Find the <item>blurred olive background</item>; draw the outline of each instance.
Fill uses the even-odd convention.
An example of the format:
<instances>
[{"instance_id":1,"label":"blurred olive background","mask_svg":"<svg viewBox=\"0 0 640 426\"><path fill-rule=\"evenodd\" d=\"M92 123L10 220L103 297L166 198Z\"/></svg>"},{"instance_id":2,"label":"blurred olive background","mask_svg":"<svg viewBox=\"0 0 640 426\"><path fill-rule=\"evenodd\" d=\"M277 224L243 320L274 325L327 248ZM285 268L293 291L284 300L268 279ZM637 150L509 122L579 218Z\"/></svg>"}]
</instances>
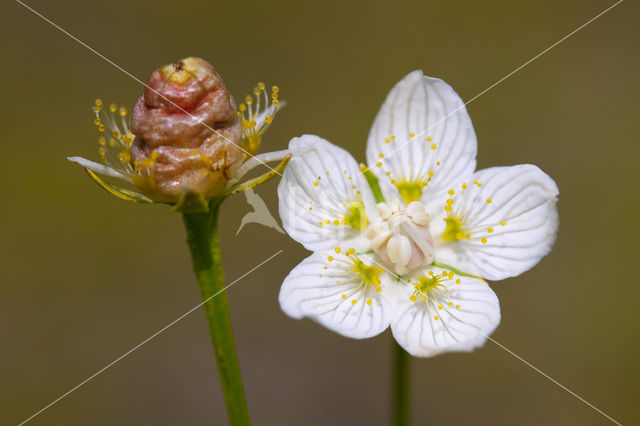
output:
<instances>
[{"instance_id":1,"label":"blurred olive background","mask_svg":"<svg viewBox=\"0 0 640 426\"><path fill-rule=\"evenodd\" d=\"M97 136L90 107L96 97L130 107L142 90L142 86L17 3L9 0L2 5L1 193L0 298L0 425L20 422L200 302L180 217L163 206L138 206L110 197L64 157L79 154L97 160ZM501 301L503 320L492 337L622 423L640 424L638 297L639 183L638 110L638 6L628 0L467 106L479 140L478 167L534 163L551 175L560 186L560 234L553 254L523 276L492 284ZM283 149L292 136L314 132L346 148L363 161L368 128L392 84L415 68L448 81L466 101L612 4L605 0L537 1L253 2L157 1L61 1L29 0L28 4L143 81L156 67L194 54L214 63L238 99L260 82L279 85L287 104L264 139L263 150ZM347 340L307 320L292 321L279 310L277 295L285 275L309 253L285 235L252 223L235 236L241 217L250 209L242 195L227 201L222 216L223 259L229 282L281 249L285 252L228 290L251 414L255 425L389 425L390 412L390 333L365 341ZM203 313L199 309L34 419L33 425L225 425L226 415ZM606 425L608 420L493 343L473 352L412 361L412 413L414 425ZM276 179L257 190L277 216Z\"/></svg>"}]
</instances>

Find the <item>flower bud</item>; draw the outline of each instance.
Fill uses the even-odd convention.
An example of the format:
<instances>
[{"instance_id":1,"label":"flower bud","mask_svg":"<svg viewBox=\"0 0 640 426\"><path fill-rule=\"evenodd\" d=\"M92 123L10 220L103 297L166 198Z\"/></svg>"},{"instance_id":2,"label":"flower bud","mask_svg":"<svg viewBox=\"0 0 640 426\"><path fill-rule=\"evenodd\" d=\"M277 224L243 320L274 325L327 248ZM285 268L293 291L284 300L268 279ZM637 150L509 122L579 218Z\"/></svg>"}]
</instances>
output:
<instances>
[{"instance_id":1,"label":"flower bud","mask_svg":"<svg viewBox=\"0 0 640 426\"><path fill-rule=\"evenodd\" d=\"M131 131L135 136L130 152L137 173L133 183L142 191L158 201L176 202L187 192L209 197L222 193L227 183L234 175L244 160L247 147L242 135L242 128L234 99L227 89L221 77L206 60L191 57L180 60L177 64L164 66L154 72L149 79L143 92L133 107Z\"/></svg>"},{"instance_id":2,"label":"flower bud","mask_svg":"<svg viewBox=\"0 0 640 426\"><path fill-rule=\"evenodd\" d=\"M371 241L372 248L387 264L392 265L394 271L401 275L410 270L433 262L433 239L429 229L430 217L423 204L417 201L412 202L405 208L397 199L391 202L378 204L379 217L367 228L366 235Z\"/></svg>"}]
</instances>

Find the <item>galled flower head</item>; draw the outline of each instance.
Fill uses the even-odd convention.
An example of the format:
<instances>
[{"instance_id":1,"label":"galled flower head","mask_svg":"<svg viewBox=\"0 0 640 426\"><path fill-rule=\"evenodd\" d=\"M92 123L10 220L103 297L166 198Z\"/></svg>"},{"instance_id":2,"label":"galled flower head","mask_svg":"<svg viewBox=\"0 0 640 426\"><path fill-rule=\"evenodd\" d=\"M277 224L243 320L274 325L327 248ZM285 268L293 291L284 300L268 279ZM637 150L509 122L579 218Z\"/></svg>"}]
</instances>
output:
<instances>
[{"instance_id":1,"label":"galled flower head","mask_svg":"<svg viewBox=\"0 0 640 426\"><path fill-rule=\"evenodd\" d=\"M289 147L293 156L279 185L280 211L284 229L296 240L314 253L294 268L284 281L280 294L280 304L285 313L295 318L309 317L340 334L354 338L372 337L390 327L397 342L413 356L429 356L452 351L469 351L483 344L500 322L499 300L484 279L497 280L519 275L532 267L551 251L558 229L557 188L552 179L533 165L498 167L475 171L477 144L474 130L462 100L445 82L415 71L406 76L392 89L377 116L370 131L366 151L369 167L359 166L348 152L316 136L307 135L291 140Z\"/></svg>"},{"instance_id":2,"label":"galled flower head","mask_svg":"<svg viewBox=\"0 0 640 426\"><path fill-rule=\"evenodd\" d=\"M279 105L278 88L274 85L270 100L263 83L259 83L254 92L257 101L252 109L253 97L248 96L239 109L220 76L210 63L200 58L189 57L155 70L146 84L144 92L135 103L129 128L126 109L115 105L104 108L101 100L97 100L94 109L96 117L94 122L101 134L99 141L101 165L75 156L69 159L85 167L92 178L111 193L126 200L141 202L160 202L174 204L179 211L192 211L207 210L207 199L246 189L238 181L249 169L265 161L284 160L277 168L282 169L288 159L285 152L257 155L262 135L273 119ZM112 185L95 173L125 181L126 185ZM273 169L264 177L265 181L279 170ZM260 181L251 181L251 187Z\"/></svg>"}]
</instances>

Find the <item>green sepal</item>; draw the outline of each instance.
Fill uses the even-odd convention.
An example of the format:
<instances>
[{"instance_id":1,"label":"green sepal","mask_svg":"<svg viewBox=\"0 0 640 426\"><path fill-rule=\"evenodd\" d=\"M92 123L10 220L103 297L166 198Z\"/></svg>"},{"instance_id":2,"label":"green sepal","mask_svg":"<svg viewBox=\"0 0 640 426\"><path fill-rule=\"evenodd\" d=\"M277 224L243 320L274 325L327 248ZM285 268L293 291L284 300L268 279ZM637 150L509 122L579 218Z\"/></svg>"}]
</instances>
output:
<instances>
[{"instance_id":1,"label":"green sepal","mask_svg":"<svg viewBox=\"0 0 640 426\"><path fill-rule=\"evenodd\" d=\"M471 275L461 271L451 266L442 263L434 262L433 261L432 265L443 269L447 269L453 272L458 275L472 278L479 279L486 282L482 277L478 276Z\"/></svg>"},{"instance_id":2,"label":"green sepal","mask_svg":"<svg viewBox=\"0 0 640 426\"><path fill-rule=\"evenodd\" d=\"M364 164L360 164L360 169L362 173L366 179L373 193L375 201L378 203L386 202L385 201L384 197L380 188L378 179L368 167Z\"/></svg>"},{"instance_id":3,"label":"green sepal","mask_svg":"<svg viewBox=\"0 0 640 426\"><path fill-rule=\"evenodd\" d=\"M138 192L133 191L126 189L113 185L107 183L94 172L88 168L84 168L87 173L99 186L112 195L120 199L131 202L140 203L145 203L150 204L155 202L153 200Z\"/></svg>"},{"instance_id":4,"label":"green sepal","mask_svg":"<svg viewBox=\"0 0 640 426\"><path fill-rule=\"evenodd\" d=\"M175 212L188 213L192 213L209 212L209 200L206 199L202 193L197 193L193 191L185 191L181 194L177 203L173 206L172 211Z\"/></svg>"},{"instance_id":5,"label":"green sepal","mask_svg":"<svg viewBox=\"0 0 640 426\"><path fill-rule=\"evenodd\" d=\"M283 159L277 166L268 172L262 175L252 179L247 180L243 182L237 183L231 186L227 189L223 195L229 195L234 194L239 192L243 192L253 188L260 184L264 183L272 178L277 174L281 174L281 170L282 172L293 155L287 154Z\"/></svg>"}]
</instances>

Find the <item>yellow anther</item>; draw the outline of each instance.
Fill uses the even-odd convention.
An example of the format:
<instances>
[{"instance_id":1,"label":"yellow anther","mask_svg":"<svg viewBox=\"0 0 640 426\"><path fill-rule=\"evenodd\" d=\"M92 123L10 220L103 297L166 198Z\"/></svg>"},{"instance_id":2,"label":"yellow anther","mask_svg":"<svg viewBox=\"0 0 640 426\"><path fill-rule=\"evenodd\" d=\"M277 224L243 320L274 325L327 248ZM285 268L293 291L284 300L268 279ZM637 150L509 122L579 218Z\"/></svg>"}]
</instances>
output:
<instances>
[{"instance_id":1,"label":"yellow anther","mask_svg":"<svg viewBox=\"0 0 640 426\"><path fill-rule=\"evenodd\" d=\"M481 240L482 244L486 244L487 242L487 238L483 237Z\"/></svg>"},{"instance_id":2,"label":"yellow anther","mask_svg":"<svg viewBox=\"0 0 640 426\"><path fill-rule=\"evenodd\" d=\"M440 310L444 308L443 307L442 305L438 305L438 309Z\"/></svg>"},{"instance_id":3,"label":"yellow anther","mask_svg":"<svg viewBox=\"0 0 640 426\"><path fill-rule=\"evenodd\" d=\"M448 274L448 278L451 279L453 279L454 275L454 272L452 271L451 270Z\"/></svg>"},{"instance_id":4,"label":"yellow anther","mask_svg":"<svg viewBox=\"0 0 640 426\"><path fill-rule=\"evenodd\" d=\"M376 165L376 167L381 167L382 165L382 163L381 162L377 162Z\"/></svg>"},{"instance_id":5,"label":"yellow anther","mask_svg":"<svg viewBox=\"0 0 640 426\"><path fill-rule=\"evenodd\" d=\"M315 187L318 187L319 185L320 184L316 181L314 181L313 184Z\"/></svg>"},{"instance_id":6,"label":"yellow anther","mask_svg":"<svg viewBox=\"0 0 640 426\"><path fill-rule=\"evenodd\" d=\"M327 260L330 262L332 262L334 258L332 256L328 256Z\"/></svg>"},{"instance_id":7,"label":"yellow anther","mask_svg":"<svg viewBox=\"0 0 640 426\"><path fill-rule=\"evenodd\" d=\"M101 107L103 103L102 104L102 100L98 98L98 99L95 100L95 106L100 107Z\"/></svg>"},{"instance_id":8,"label":"yellow anther","mask_svg":"<svg viewBox=\"0 0 640 426\"><path fill-rule=\"evenodd\" d=\"M335 221L333 222L335 226L338 226L340 223L340 221L336 219L337 220L333 220Z\"/></svg>"},{"instance_id":9,"label":"yellow anther","mask_svg":"<svg viewBox=\"0 0 640 426\"><path fill-rule=\"evenodd\" d=\"M279 105L279 101L277 100L273 100L272 103L274 106L278 106Z\"/></svg>"},{"instance_id":10,"label":"yellow anther","mask_svg":"<svg viewBox=\"0 0 640 426\"><path fill-rule=\"evenodd\" d=\"M383 153L379 153L378 156L378 158L383 158L384 157Z\"/></svg>"},{"instance_id":11,"label":"yellow anther","mask_svg":"<svg viewBox=\"0 0 640 426\"><path fill-rule=\"evenodd\" d=\"M412 296L414 295L410 296L410 300L415 302L416 300L416 296Z\"/></svg>"},{"instance_id":12,"label":"yellow anther","mask_svg":"<svg viewBox=\"0 0 640 426\"><path fill-rule=\"evenodd\" d=\"M117 110L117 105L116 105L112 103L111 105L110 103L109 110L112 112L116 112Z\"/></svg>"},{"instance_id":13,"label":"yellow anther","mask_svg":"<svg viewBox=\"0 0 640 426\"><path fill-rule=\"evenodd\" d=\"M454 204L454 200L453 199L449 199L445 202L449 205L450 205Z\"/></svg>"},{"instance_id":14,"label":"yellow anther","mask_svg":"<svg viewBox=\"0 0 640 426\"><path fill-rule=\"evenodd\" d=\"M245 98L244 102L248 105L251 105L253 101L253 98L249 95L248 94Z\"/></svg>"},{"instance_id":15,"label":"yellow anther","mask_svg":"<svg viewBox=\"0 0 640 426\"><path fill-rule=\"evenodd\" d=\"M238 108L239 110L239 111L243 112L246 111L247 108L245 104L243 103L241 103Z\"/></svg>"},{"instance_id":16,"label":"yellow anther","mask_svg":"<svg viewBox=\"0 0 640 426\"><path fill-rule=\"evenodd\" d=\"M355 299L354 300L353 298L352 303L354 306L357 302L357 300Z\"/></svg>"},{"instance_id":17,"label":"yellow anther","mask_svg":"<svg viewBox=\"0 0 640 426\"><path fill-rule=\"evenodd\" d=\"M455 283L458 284L462 283L461 282L460 278L459 280L458 278Z\"/></svg>"},{"instance_id":18,"label":"yellow anther","mask_svg":"<svg viewBox=\"0 0 640 426\"><path fill-rule=\"evenodd\" d=\"M416 135L415 134L414 132L410 132L409 135L410 138L412 138Z\"/></svg>"},{"instance_id":19,"label":"yellow anther","mask_svg":"<svg viewBox=\"0 0 640 426\"><path fill-rule=\"evenodd\" d=\"M116 145L116 141L114 139L110 139L109 141L109 145L110 147L114 147Z\"/></svg>"},{"instance_id":20,"label":"yellow anther","mask_svg":"<svg viewBox=\"0 0 640 426\"><path fill-rule=\"evenodd\" d=\"M115 138L119 138L120 134L117 130L115 130L111 132L112 137Z\"/></svg>"},{"instance_id":21,"label":"yellow anther","mask_svg":"<svg viewBox=\"0 0 640 426\"><path fill-rule=\"evenodd\" d=\"M322 222L318 222L319 227L322 227L323 225L323 223Z\"/></svg>"},{"instance_id":22,"label":"yellow anther","mask_svg":"<svg viewBox=\"0 0 640 426\"><path fill-rule=\"evenodd\" d=\"M342 294L341 297L342 299L346 299L347 295L346 297L346 294Z\"/></svg>"},{"instance_id":23,"label":"yellow anther","mask_svg":"<svg viewBox=\"0 0 640 426\"><path fill-rule=\"evenodd\" d=\"M355 250L354 248L350 248L347 252L346 254L348 255L352 255L355 254Z\"/></svg>"},{"instance_id":24,"label":"yellow anther","mask_svg":"<svg viewBox=\"0 0 640 426\"><path fill-rule=\"evenodd\" d=\"M501 221L500 224L501 226L505 226L506 224L506 222L505 221Z\"/></svg>"},{"instance_id":25,"label":"yellow anther","mask_svg":"<svg viewBox=\"0 0 640 426\"><path fill-rule=\"evenodd\" d=\"M337 253L335 254L339 254L341 251L340 247L337 247L333 250Z\"/></svg>"},{"instance_id":26,"label":"yellow anther","mask_svg":"<svg viewBox=\"0 0 640 426\"><path fill-rule=\"evenodd\" d=\"M467 184L465 183L463 183L461 187L462 187L463 190L467 189Z\"/></svg>"},{"instance_id":27,"label":"yellow anther","mask_svg":"<svg viewBox=\"0 0 640 426\"><path fill-rule=\"evenodd\" d=\"M439 320L439 317L438 316L434 316L434 320L437 320L435 321Z\"/></svg>"},{"instance_id":28,"label":"yellow anther","mask_svg":"<svg viewBox=\"0 0 640 426\"><path fill-rule=\"evenodd\" d=\"M459 303L457 306L456 304L456 309L459 309L460 307Z\"/></svg>"},{"instance_id":29,"label":"yellow anther","mask_svg":"<svg viewBox=\"0 0 640 426\"><path fill-rule=\"evenodd\" d=\"M451 205L446 205L444 208L445 211L450 212L452 211L452 209Z\"/></svg>"},{"instance_id":30,"label":"yellow anther","mask_svg":"<svg viewBox=\"0 0 640 426\"><path fill-rule=\"evenodd\" d=\"M328 225L329 223L330 225L330 220L328 219L327 219L323 222Z\"/></svg>"},{"instance_id":31,"label":"yellow anther","mask_svg":"<svg viewBox=\"0 0 640 426\"><path fill-rule=\"evenodd\" d=\"M492 200L491 198L487 198L486 200L487 204L489 204L493 201Z\"/></svg>"},{"instance_id":32,"label":"yellow anther","mask_svg":"<svg viewBox=\"0 0 640 426\"><path fill-rule=\"evenodd\" d=\"M450 301L449 303L448 301L448 306L452 306L453 304L454 303Z\"/></svg>"},{"instance_id":33,"label":"yellow anther","mask_svg":"<svg viewBox=\"0 0 640 426\"><path fill-rule=\"evenodd\" d=\"M432 141L432 137L427 137L426 140L427 142L431 142Z\"/></svg>"},{"instance_id":34,"label":"yellow anther","mask_svg":"<svg viewBox=\"0 0 640 426\"><path fill-rule=\"evenodd\" d=\"M94 118L94 125L98 126L102 123L101 122L100 118L96 118L95 120Z\"/></svg>"},{"instance_id":35,"label":"yellow anther","mask_svg":"<svg viewBox=\"0 0 640 426\"><path fill-rule=\"evenodd\" d=\"M267 115L265 117L265 122L269 124L270 123L274 120L273 119L271 116Z\"/></svg>"},{"instance_id":36,"label":"yellow anther","mask_svg":"<svg viewBox=\"0 0 640 426\"><path fill-rule=\"evenodd\" d=\"M486 230L490 233L493 233L494 231L494 229L490 227L491 228L489 228Z\"/></svg>"},{"instance_id":37,"label":"yellow anther","mask_svg":"<svg viewBox=\"0 0 640 426\"><path fill-rule=\"evenodd\" d=\"M273 86L272 87L272 92L274 93L278 93L280 89L279 88L279 87L275 85Z\"/></svg>"},{"instance_id":38,"label":"yellow anther","mask_svg":"<svg viewBox=\"0 0 640 426\"><path fill-rule=\"evenodd\" d=\"M431 147L432 150L436 150L437 149L437 145L436 144L432 144Z\"/></svg>"},{"instance_id":39,"label":"yellow anther","mask_svg":"<svg viewBox=\"0 0 640 426\"><path fill-rule=\"evenodd\" d=\"M433 177L434 173L433 171L429 171L428 174L428 175L430 178Z\"/></svg>"},{"instance_id":40,"label":"yellow anther","mask_svg":"<svg viewBox=\"0 0 640 426\"><path fill-rule=\"evenodd\" d=\"M372 305L372 301L373 300L369 299L366 301L367 305Z\"/></svg>"},{"instance_id":41,"label":"yellow anther","mask_svg":"<svg viewBox=\"0 0 640 426\"><path fill-rule=\"evenodd\" d=\"M385 138L385 143L388 143L386 144L390 143L390 139L389 138Z\"/></svg>"},{"instance_id":42,"label":"yellow anther","mask_svg":"<svg viewBox=\"0 0 640 426\"><path fill-rule=\"evenodd\" d=\"M264 90L265 88L265 84L263 82L259 82L257 85L258 89L260 90Z\"/></svg>"},{"instance_id":43,"label":"yellow anther","mask_svg":"<svg viewBox=\"0 0 640 426\"><path fill-rule=\"evenodd\" d=\"M466 233L465 236L466 239L470 239L471 238L471 234L470 233Z\"/></svg>"},{"instance_id":44,"label":"yellow anther","mask_svg":"<svg viewBox=\"0 0 640 426\"><path fill-rule=\"evenodd\" d=\"M130 163L131 159L131 156L129 151L128 150L124 150L119 153L119 157L120 161L126 164Z\"/></svg>"},{"instance_id":45,"label":"yellow anther","mask_svg":"<svg viewBox=\"0 0 640 426\"><path fill-rule=\"evenodd\" d=\"M391 140L395 140L395 135L391 135L390 138Z\"/></svg>"},{"instance_id":46,"label":"yellow anther","mask_svg":"<svg viewBox=\"0 0 640 426\"><path fill-rule=\"evenodd\" d=\"M127 112L127 109L126 108L121 106L119 109L119 114L122 116L126 116Z\"/></svg>"}]
</instances>

